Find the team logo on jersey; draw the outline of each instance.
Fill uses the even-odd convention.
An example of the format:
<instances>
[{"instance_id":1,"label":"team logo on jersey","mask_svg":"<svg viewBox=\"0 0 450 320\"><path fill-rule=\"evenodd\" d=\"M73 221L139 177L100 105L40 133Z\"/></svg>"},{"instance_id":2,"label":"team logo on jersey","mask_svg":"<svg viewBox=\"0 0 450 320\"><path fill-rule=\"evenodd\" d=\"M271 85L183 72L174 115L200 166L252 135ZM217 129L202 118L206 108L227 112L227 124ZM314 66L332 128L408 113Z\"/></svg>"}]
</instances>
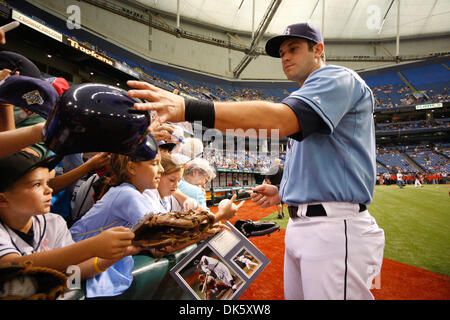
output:
<instances>
[{"instance_id":1,"label":"team logo on jersey","mask_svg":"<svg viewBox=\"0 0 450 320\"><path fill-rule=\"evenodd\" d=\"M40 94L38 90L33 90L33 91L26 93L22 96L26 101L28 105L37 104L41 105L45 102L44 101Z\"/></svg>"},{"instance_id":2,"label":"team logo on jersey","mask_svg":"<svg viewBox=\"0 0 450 320\"><path fill-rule=\"evenodd\" d=\"M311 99L315 100L318 104L321 104L321 100L319 96L315 96Z\"/></svg>"}]
</instances>

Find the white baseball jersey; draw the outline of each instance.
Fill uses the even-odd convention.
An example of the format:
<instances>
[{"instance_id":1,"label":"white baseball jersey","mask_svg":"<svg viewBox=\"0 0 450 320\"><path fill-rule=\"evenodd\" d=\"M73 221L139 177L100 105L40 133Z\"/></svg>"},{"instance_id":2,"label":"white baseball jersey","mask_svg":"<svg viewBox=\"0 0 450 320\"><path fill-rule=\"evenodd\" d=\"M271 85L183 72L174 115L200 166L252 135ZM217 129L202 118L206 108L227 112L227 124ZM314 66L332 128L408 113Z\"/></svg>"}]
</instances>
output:
<instances>
[{"instance_id":1,"label":"white baseball jersey","mask_svg":"<svg viewBox=\"0 0 450 320\"><path fill-rule=\"evenodd\" d=\"M179 212L184 210L183 209L178 202L172 195L161 198L161 197L157 189L148 189L143 192L143 195L147 197L152 203L152 207L154 208L154 213Z\"/></svg>"},{"instance_id":2,"label":"white baseball jersey","mask_svg":"<svg viewBox=\"0 0 450 320\"><path fill-rule=\"evenodd\" d=\"M248 269L253 265L253 266L257 266L259 264L252 262L250 259L246 258L243 254L242 256L238 256L237 259L239 261L245 264Z\"/></svg>"},{"instance_id":3,"label":"white baseball jersey","mask_svg":"<svg viewBox=\"0 0 450 320\"><path fill-rule=\"evenodd\" d=\"M29 254L51 250L67 246L73 244L74 242L68 229L65 220L59 215L51 213L47 213L48 214L34 216L32 217L33 221L33 243L29 244L22 239L16 232L7 226L4 222L0 222L0 258L8 254L15 253L24 256Z\"/></svg>"},{"instance_id":4,"label":"white baseball jersey","mask_svg":"<svg viewBox=\"0 0 450 320\"><path fill-rule=\"evenodd\" d=\"M232 284L233 278L227 266L218 260L214 258L203 256L200 261L202 270L208 275L209 275L213 272L215 273L218 279L226 284L231 286Z\"/></svg>"}]
</instances>

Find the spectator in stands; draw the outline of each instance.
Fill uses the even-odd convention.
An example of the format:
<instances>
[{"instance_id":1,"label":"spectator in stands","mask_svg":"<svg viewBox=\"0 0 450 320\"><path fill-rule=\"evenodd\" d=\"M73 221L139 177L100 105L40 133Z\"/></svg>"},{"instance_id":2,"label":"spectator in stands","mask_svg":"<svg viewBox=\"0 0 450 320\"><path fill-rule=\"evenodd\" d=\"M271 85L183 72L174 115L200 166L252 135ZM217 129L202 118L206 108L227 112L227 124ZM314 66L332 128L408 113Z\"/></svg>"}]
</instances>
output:
<instances>
[{"instance_id":1,"label":"spectator in stands","mask_svg":"<svg viewBox=\"0 0 450 320\"><path fill-rule=\"evenodd\" d=\"M164 170L157 188L145 190L143 194L148 197L155 205L154 212L160 212L183 211L183 206L184 200L181 201L173 194L177 191L178 185L183 176L184 170L184 165L179 163L173 159L171 155L167 153L161 153L161 164Z\"/></svg>"},{"instance_id":2,"label":"spectator in stands","mask_svg":"<svg viewBox=\"0 0 450 320\"><path fill-rule=\"evenodd\" d=\"M194 158L193 160L189 161L186 165L185 171L183 177L178 186L179 190L184 194L196 200L202 208L207 208L206 199L206 185L209 181L215 177L215 172L214 168L210 166L209 162L205 159L199 158Z\"/></svg>"}]
</instances>

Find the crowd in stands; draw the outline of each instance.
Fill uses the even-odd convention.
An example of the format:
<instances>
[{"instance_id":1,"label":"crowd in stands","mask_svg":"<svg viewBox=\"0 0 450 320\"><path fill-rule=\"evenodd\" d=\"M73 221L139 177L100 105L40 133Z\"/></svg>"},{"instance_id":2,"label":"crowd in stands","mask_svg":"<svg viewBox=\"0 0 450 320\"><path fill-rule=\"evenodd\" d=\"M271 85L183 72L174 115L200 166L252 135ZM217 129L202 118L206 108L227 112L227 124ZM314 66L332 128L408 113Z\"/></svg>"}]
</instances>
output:
<instances>
[{"instance_id":1,"label":"crowd in stands","mask_svg":"<svg viewBox=\"0 0 450 320\"><path fill-rule=\"evenodd\" d=\"M377 132L383 132L407 130L433 129L436 128L442 129L446 128L450 128L450 118L442 118L440 119L422 120L402 122L388 123L376 123Z\"/></svg>"},{"instance_id":2,"label":"crowd in stands","mask_svg":"<svg viewBox=\"0 0 450 320\"><path fill-rule=\"evenodd\" d=\"M442 156L426 149L425 151L414 152L410 151L406 152L411 159L412 159L428 172L450 172L450 161Z\"/></svg>"},{"instance_id":3,"label":"crowd in stands","mask_svg":"<svg viewBox=\"0 0 450 320\"><path fill-rule=\"evenodd\" d=\"M419 174L422 183L431 184L446 184L448 180L447 177L450 170L450 148L437 145L432 147L428 146L413 146L377 148L377 184L396 184L398 171L403 174L403 180L408 184L414 184L415 175Z\"/></svg>"},{"instance_id":4,"label":"crowd in stands","mask_svg":"<svg viewBox=\"0 0 450 320\"><path fill-rule=\"evenodd\" d=\"M399 171L403 173L407 183L414 182L414 177L416 173L422 175L424 183L446 183L447 179L447 175L450 171L450 147L440 148L435 146L431 151L430 147L420 146L409 146L399 147L377 147L377 183L380 183L380 177L384 184L396 183L396 175ZM229 169L263 173L267 171L270 167L272 162L270 154L266 153L258 153L246 152L242 154L209 148L205 148L203 156L216 169ZM282 164L284 158L280 156Z\"/></svg>"},{"instance_id":5,"label":"crowd in stands","mask_svg":"<svg viewBox=\"0 0 450 320\"><path fill-rule=\"evenodd\" d=\"M113 59L134 71L139 73L155 83L156 85L161 84L165 87L175 90L183 91L196 98L216 100L252 100L257 99L261 100L278 101L289 94L288 89L280 90L274 94L272 90L249 88L238 88L230 86L220 86L205 82L183 79L174 74L165 73L144 65L139 64L122 56L118 56L114 53L102 47L79 38L66 29L61 29L35 17L33 17L43 24L74 39L84 46L102 55ZM421 103L430 103L441 102L450 100L449 88L447 87L437 90L433 87L422 90L418 89L414 92L406 85L402 83L393 85L389 84L371 87L376 100L376 107L383 108L391 108L403 106L408 106Z\"/></svg>"},{"instance_id":6,"label":"crowd in stands","mask_svg":"<svg viewBox=\"0 0 450 320\"><path fill-rule=\"evenodd\" d=\"M410 106L420 104L425 104L441 102L450 101L450 95L449 88L445 87L442 92L432 89L417 91L414 94L408 86L399 84L401 85L384 85L371 88L375 98L376 104L376 108L395 108L405 106Z\"/></svg>"},{"instance_id":7,"label":"crowd in stands","mask_svg":"<svg viewBox=\"0 0 450 320\"><path fill-rule=\"evenodd\" d=\"M262 173L266 172L270 167L272 161L272 157L267 153L261 152L247 152L243 153L229 152L225 150L219 150L210 148L206 148L203 155L205 159L207 159L212 166L217 169L228 169L248 171Z\"/></svg>"},{"instance_id":8,"label":"crowd in stands","mask_svg":"<svg viewBox=\"0 0 450 320\"><path fill-rule=\"evenodd\" d=\"M410 164L406 158L401 155L399 151L395 150L386 151L379 149L377 153L377 161L384 166L390 171L395 169L399 169L403 172L418 172L419 170Z\"/></svg>"},{"instance_id":9,"label":"crowd in stands","mask_svg":"<svg viewBox=\"0 0 450 320\"><path fill-rule=\"evenodd\" d=\"M423 184L446 184L448 180L447 176L447 172L439 172L431 174L419 174L419 181ZM383 172L385 173L377 173L377 184L382 185L393 185L397 184L397 173ZM415 182L415 177L416 173L412 172L403 172L402 175L403 175L402 180L408 185L413 185Z\"/></svg>"}]
</instances>

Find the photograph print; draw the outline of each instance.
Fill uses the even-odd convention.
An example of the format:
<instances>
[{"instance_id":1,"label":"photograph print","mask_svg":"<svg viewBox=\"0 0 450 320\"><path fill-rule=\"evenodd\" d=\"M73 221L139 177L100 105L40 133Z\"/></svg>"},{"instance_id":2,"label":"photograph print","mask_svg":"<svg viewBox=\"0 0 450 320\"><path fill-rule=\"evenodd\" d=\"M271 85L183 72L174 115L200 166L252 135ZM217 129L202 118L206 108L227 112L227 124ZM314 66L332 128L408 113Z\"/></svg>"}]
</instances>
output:
<instances>
[{"instance_id":1,"label":"photograph print","mask_svg":"<svg viewBox=\"0 0 450 320\"><path fill-rule=\"evenodd\" d=\"M196 299L201 300L231 300L239 290L246 282L238 276L235 271L226 264L209 246L206 246L195 255L181 268L175 274L182 282Z\"/></svg>"}]
</instances>

